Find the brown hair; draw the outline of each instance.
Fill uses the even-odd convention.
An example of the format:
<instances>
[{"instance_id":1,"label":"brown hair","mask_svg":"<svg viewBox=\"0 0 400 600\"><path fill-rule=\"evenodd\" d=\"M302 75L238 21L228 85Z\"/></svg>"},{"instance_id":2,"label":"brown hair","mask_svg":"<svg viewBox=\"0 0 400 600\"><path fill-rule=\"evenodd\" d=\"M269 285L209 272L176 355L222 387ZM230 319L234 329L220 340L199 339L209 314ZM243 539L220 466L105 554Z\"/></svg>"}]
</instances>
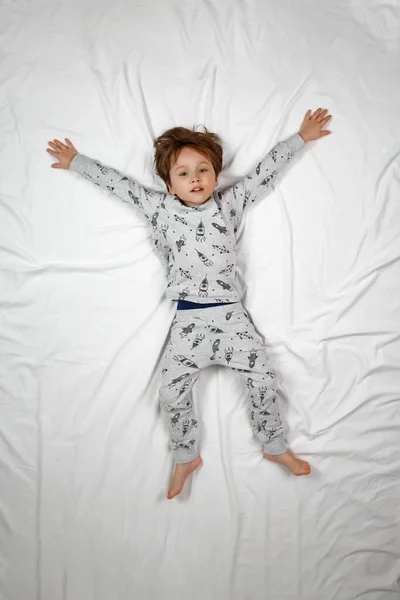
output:
<instances>
[{"instance_id":1,"label":"brown hair","mask_svg":"<svg viewBox=\"0 0 400 600\"><path fill-rule=\"evenodd\" d=\"M154 141L155 153L154 161L157 174L162 178L168 187L171 183L169 173L171 167L174 163L180 151L185 147L191 147L209 159L213 166L217 177L222 169L222 158L223 152L220 138L216 134L209 132L204 126L205 132L200 132L187 129L183 127L176 127L166 131Z\"/></svg>"}]
</instances>

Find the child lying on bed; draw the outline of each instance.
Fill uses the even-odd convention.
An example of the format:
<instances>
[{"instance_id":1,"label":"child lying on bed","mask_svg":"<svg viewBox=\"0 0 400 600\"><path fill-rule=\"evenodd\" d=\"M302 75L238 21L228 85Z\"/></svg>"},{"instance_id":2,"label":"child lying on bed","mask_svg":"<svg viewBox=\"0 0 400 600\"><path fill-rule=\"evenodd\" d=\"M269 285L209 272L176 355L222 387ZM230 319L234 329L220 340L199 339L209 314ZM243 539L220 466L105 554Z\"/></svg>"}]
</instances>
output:
<instances>
[{"instance_id":1,"label":"child lying on bed","mask_svg":"<svg viewBox=\"0 0 400 600\"><path fill-rule=\"evenodd\" d=\"M170 129L155 140L155 168L169 191L164 193L151 191L119 172L79 153L68 138L65 144L56 139L46 151L60 161L50 166L75 171L93 183L106 189L134 207L143 215L152 229L154 246L168 264L166 296L177 303L177 311L171 327L169 340L161 365L160 403L168 425L171 447L175 454L175 468L167 498L172 498L180 493L187 478L202 462L198 449L198 424L192 400L191 391L202 369L217 364L226 366L240 374L246 381L250 422L254 433L263 446L263 455L266 459L285 465L295 475L310 474L310 464L296 457L287 449L284 439L281 419L278 410L275 377L261 340L241 302L242 293L236 278L236 233L247 208L263 197L283 166L308 142L330 134L328 130L322 130L331 117L320 107L314 113L307 111L299 132L277 144L257 166L242 180L225 190L217 191L217 178L222 168L222 148L219 138L214 133L193 131L180 127Z\"/></svg>"}]
</instances>

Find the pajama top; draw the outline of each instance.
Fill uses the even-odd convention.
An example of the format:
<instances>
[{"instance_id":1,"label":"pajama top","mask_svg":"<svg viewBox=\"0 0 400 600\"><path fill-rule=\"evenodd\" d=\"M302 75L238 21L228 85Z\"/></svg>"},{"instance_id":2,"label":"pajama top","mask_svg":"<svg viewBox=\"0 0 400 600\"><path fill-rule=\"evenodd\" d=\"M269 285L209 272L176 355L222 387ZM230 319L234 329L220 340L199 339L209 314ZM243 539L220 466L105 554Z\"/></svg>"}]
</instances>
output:
<instances>
[{"instance_id":1,"label":"pajama top","mask_svg":"<svg viewBox=\"0 0 400 600\"><path fill-rule=\"evenodd\" d=\"M245 212L258 198L263 197L282 168L306 143L297 132L275 146L257 166L254 170L233 186L216 192L201 206L189 207L167 192L163 193L149 190L118 171L80 153L76 154L68 169L75 171L90 181L114 194L124 202L133 206L142 214L151 227L154 247L165 261L168 268L168 280L166 296L173 300L182 299L196 303L239 302L243 294L236 276L236 233Z\"/></svg>"}]
</instances>

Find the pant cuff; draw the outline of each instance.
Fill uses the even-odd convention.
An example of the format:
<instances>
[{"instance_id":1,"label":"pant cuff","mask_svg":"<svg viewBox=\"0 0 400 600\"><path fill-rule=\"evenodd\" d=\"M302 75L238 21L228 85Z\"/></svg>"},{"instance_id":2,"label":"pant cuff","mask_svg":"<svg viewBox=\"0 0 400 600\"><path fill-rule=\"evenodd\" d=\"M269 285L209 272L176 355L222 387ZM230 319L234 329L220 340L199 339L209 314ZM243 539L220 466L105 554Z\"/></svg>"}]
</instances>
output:
<instances>
[{"instance_id":1,"label":"pant cuff","mask_svg":"<svg viewBox=\"0 0 400 600\"><path fill-rule=\"evenodd\" d=\"M194 449L179 448L174 451L175 457L175 462L178 464L188 463L197 458L198 454L198 450Z\"/></svg>"},{"instance_id":2,"label":"pant cuff","mask_svg":"<svg viewBox=\"0 0 400 600\"><path fill-rule=\"evenodd\" d=\"M264 453L272 455L278 455L284 453L287 449L283 436L274 439L272 439L268 442L264 444Z\"/></svg>"}]
</instances>

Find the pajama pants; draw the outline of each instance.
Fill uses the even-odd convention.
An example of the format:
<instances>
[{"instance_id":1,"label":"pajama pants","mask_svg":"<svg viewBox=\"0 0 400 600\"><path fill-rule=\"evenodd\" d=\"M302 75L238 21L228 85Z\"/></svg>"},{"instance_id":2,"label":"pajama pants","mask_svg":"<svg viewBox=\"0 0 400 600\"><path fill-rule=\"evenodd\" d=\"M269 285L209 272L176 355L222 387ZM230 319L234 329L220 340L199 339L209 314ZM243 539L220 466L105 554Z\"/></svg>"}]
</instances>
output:
<instances>
[{"instance_id":1,"label":"pajama pants","mask_svg":"<svg viewBox=\"0 0 400 600\"><path fill-rule=\"evenodd\" d=\"M198 425L192 399L191 391L202 369L215 364L226 366L240 374L245 379L248 392L248 411L253 432L263 445L264 452L273 455L280 454L286 451L281 421L277 406L277 391L275 385L275 374L270 368L263 344L241 303L189 310L178 310L170 331L170 338L161 363L160 405L167 422L170 438L170 447L174 450L176 463L186 463L198 457Z\"/></svg>"}]
</instances>

